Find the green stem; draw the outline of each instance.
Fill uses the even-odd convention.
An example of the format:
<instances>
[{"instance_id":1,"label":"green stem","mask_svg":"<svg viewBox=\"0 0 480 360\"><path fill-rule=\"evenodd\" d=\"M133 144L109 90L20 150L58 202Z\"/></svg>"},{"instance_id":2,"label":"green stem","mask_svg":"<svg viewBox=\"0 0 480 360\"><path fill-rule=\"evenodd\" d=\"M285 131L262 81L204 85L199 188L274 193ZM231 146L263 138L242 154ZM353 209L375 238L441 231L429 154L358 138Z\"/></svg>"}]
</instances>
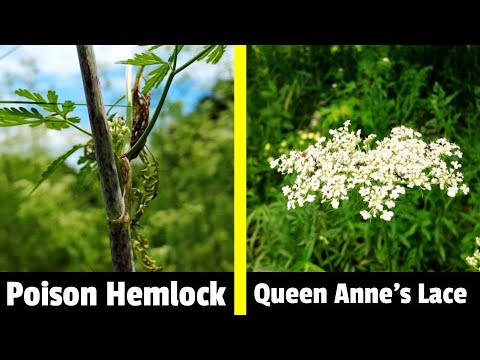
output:
<instances>
[{"instance_id":1,"label":"green stem","mask_svg":"<svg viewBox=\"0 0 480 360\"><path fill-rule=\"evenodd\" d=\"M174 51L173 58L173 62L172 69L162 93L161 98L147 128L140 138L130 150L126 154L127 158L130 160L133 155L137 153L142 146L146 143L146 140L153 128L156 122L164 104L171 84L175 75L176 75L210 51L214 46L214 44L206 48L192 58L180 67L176 69L178 51L178 47L176 44Z\"/></svg>"},{"instance_id":2,"label":"green stem","mask_svg":"<svg viewBox=\"0 0 480 360\"><path fill-rule=\"evenodd\" d=\"M82 132L87 135L91 137L92 135L92 134L82 128L67 120L65 121L71 126Z\"/></svg>"},{"instance_id":3,"label":"green stem","mask_svg":"<svg viewBox=\"0 0 480 360\"><path fill-rule=\"evenodd\" d=\"M126 106L122 105L118 105L124 98L125 100L125 95L123 95L112 105L104 105L106 106L110 106L106 114L108 116L111 110L116 106L123 107L127 107L128 109L128 105ZM81 104L76 104L79 105L83 105Z\"/></svg>"},{"instance_id":4,"label":"green stem","mask_svg":"<svg viewBox=\"0 0 480 360\"><path fill-rule=\"evenodd\" d=\"M139 87L140 81L142 77L143 71L145 67L146 66L142 65L138 68L134 84L134 88L135 86Z\"/></svg>"},{"instance_id":5,"label":"green stem","mask_svg":"<svg viewBox=\"0 0 480 360\"><path fill-rule=\"evenodd\" d=\"M134 145L134 146L130 148L126 155L129 160L131 160L131 157L139 151L141 147L145 144L148 136L152 130L157 120L165 101L171 84L176 73L175 73L177 58L177 50L178 46L175 46L173 60L172 70L168 78L165 86L162 93L161 98L153 115L146 129L138 141Z\"/></svg>"},{"instance_id":6,"label":"green stem","mask_svg":"<svg viewBox=\"0 0 480 360\"><path fill-rule=\"evenodd\" d=\"M387 263L387 269L390 273L391 272L393 271L392 266L392 260L391 256L389 240L388 235L387 225L384 221L382 224L383 234L383 238L386 251Z\"/></svg>"},{"instance_id":7,"label":"green stem","mask_svg":"<svg viewBox=\"0 0 480 360\"><path fill-rule=\"evenodd\" d=\"M198 54L188 61L183 65L173 72L175 72L175 75L179 73L187 67L196 61L206 53L210 51L215 45L210 45L210 46L206 48Z\"/></svg>"},{"instance_id":8,"label":"green stem","mask_svg":"<svg viewBox=\"0 0 480 360\"><path fill-rule=\"evenodd\" d=\"M125 122L128 129L128 131L123 140L122 149L122 154L128 151L130 147L131 137L133 129L133 125L134 111L132 104L133 99L132 84L131 78L132 76L132 65L126 65L126 74L125 78L126 82L125 95L127 105Z\"/></svg>"},{"instance_id":9,"label":"green stem","mask_svg":"<svg viewBox=\"0 0 480 360\"><path fill-rule=\"evenodd\" d=\"M45 119L44 122L53 122L51 123L60 122L65 122L69 125L73 127L87 135L91 137L92 135L92 134L82 128L67 120L57 120Z\"/></svg>"}]
</instances>

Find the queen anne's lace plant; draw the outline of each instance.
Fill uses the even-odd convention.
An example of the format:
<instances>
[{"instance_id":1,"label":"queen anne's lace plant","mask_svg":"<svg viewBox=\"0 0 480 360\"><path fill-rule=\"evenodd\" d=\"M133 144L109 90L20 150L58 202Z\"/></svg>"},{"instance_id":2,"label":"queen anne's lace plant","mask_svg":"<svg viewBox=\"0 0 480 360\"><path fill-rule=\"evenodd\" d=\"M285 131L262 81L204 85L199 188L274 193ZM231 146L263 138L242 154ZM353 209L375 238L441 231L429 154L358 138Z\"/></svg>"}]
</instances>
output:
<instances>
[{"instance_id":1,"label":"queen anne's lace plant","mask_svg":"<svg viewBox=\"0 0 480 360\"><path fill-rule=\"evenodd\" d=\"M468 265L469 265L475 269L476 271L480 271L480 237L476 237L475 240L476 240L476 244L478 248L474 251L473 256L469 256L465 259Z\"/></svg>"},{"instance_id":2,"label":"queen anne's lace plant","mask_svg":"<svg viewBox=\"0 0 480 360\"><path fill-rule=\"evenodd\" d=\"M376 135L372 134L365 139L361 139L361 131L349 132L350 121L346 121L343 127L329 131L331 138L322 137L304 151L291 151L287 157L285 154L270 162L270 166L283 174L297 173L293 186L283 186L282 191L288 199L287 208L294 209L315 201L317 196L321 198L321 203L330 203L333 208L337 209L341 202L349 199L349 192L356 189L367 205L360 213L365 220L378 217L383 220L390 221L394 215L393 211L400 195L404 195L407 188L417 187L430 191L434 185L447 192L447 196L454 197L460 192L467 195L469 188L463 183L463 175L460 170L461 166L457 160L463 156L459 147L443 138L429 143L424 142L420 133L403 126L393 128L389 136L380 141L375 141Z\"/></svg>"}]
</instances>

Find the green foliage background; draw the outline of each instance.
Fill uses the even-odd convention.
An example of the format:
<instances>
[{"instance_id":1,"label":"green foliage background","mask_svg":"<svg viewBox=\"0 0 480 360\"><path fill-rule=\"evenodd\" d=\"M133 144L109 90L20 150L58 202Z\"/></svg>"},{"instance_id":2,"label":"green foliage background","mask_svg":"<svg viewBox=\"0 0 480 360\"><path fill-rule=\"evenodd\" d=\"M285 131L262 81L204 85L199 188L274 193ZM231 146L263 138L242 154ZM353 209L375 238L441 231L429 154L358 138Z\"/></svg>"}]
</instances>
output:
<instances>
[{"instance_id":1,"label":"green foliage background","mask_svg":"<svg viewBox=\"0 0 480 360\"><path fill-rule=\"evenodd\" d=\"M160 175L159 194L151 203L142 220L144 234L151 240L151 254L166 271L233 271L233 82L222 80L216 84L211 95L203 100L192 113L184 114L181 103L171 103L162 118L171 120L162 124L151 135L150 148L160 164ZM27 200L25 197L54 158L43 150L40 142L27 137L10 139L16 146L4 144L0 157L0 271L112 271L105 211L97 174L93 174L80 183L76 175L77 170L65 165L46 181ZM42 139L42 128L34 128L31 132L36 139ZM14 151L22 142L35 145L26 147L26 150ZM138 171L139 159L132 162ZM142 265L138 262L137 271L142 271Z\"/></svg>"},{"instance_id":2,"label":"green foliage background","mask_svg":"<svg viewBox=\"0 0 480 360\"><path fill-rule=\"evenodd\" d=\"M480 168L479 112L480 100L480 46L328 46L249 46L247 56L247 144L248 270L256 271L470 271L464 260L475 248L475 237L480 235L480 213L478 175ZM348 119L352 120L352 129L361 128L363 136L374 132L381 139L395 126L402 124L420 131L426 140L444 137L458 144L464 153L461 164L471 193L451 199L438 189L428 192L409 190L396 207L394 219L387 224L379 220L363 221L358 213L361 208L361 199L353 199L336 210L318 203L288 212L281 188L288 180L269 168L268 162L291 149L304 149L320 135L328 136L328 129L340 127Z\"/></svg>"}]
</instances>

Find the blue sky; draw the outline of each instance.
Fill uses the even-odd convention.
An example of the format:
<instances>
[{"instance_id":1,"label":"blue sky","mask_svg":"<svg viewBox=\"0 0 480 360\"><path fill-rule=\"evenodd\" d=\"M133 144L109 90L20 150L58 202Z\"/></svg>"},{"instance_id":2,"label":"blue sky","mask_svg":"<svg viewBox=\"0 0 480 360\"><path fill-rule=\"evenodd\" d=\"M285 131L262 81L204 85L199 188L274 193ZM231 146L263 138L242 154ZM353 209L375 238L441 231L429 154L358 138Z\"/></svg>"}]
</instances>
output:
<instances>
[{"instance_id":1,"label":"blue sky","mask_svg":"<svg viewBox=\"0 0 480 360\"><path fill-rule=\"evenodd\" d=\"M69 100L80 103L85 103L82 81L78 63L75 45L0 45L0 100L16 100L20 99L13 92L22 87L45 94L49 88L58 92L60 101ZM182 100L185 112L192 111L199 99L208 94L215 81L220 78L233 78L233 46L228 46L227 52L217 65L208 64L204 61L193 64L178 76L173 82L169 92L168 101ZM125 91L125 74L126 66L115 62L128 59L136 53L143 52L147 48L134 45L95 45L94 49L100 73L100 80L103 88L105 104L113 104ZM75 131L49 131L44 145L53 153L60 154L75 144L84 141L83 135ZM5 139L20 133L31 132L35 137L35 129L25 129L0 128L0 145ZM203 47L200 45L186 47L179 58L180 64L186 61ZM89 124L86 106L78 106L74 113L82 119L82 127L89 129ZM156 53L163 58L167 58L170 48L160 48ZM152 93L152 108L158 101L160 88L157 92ZM72 164L76 161L74 157L68 161ZM122 108L117 108L116 112L123 113Z\"/></svg>"}]
</instances>

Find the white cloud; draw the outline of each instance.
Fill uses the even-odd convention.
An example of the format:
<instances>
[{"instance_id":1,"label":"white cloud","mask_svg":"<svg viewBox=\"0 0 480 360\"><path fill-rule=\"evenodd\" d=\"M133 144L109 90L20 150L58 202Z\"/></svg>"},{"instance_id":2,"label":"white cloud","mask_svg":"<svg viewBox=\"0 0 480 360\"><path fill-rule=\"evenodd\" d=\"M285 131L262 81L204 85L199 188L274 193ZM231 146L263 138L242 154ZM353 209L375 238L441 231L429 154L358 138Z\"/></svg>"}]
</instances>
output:
<instances>
[{"instance_id":1,"label":"white cloud","mask_svg":"<svg viewBox=\"0 0 480 360\"><path fill-rule=\"evenodd\" d=\"M25 76L28 69L22 65L20 60L30 58L35 59L39 74L52 77L51 82L75 83L79 82L79 66L75 45L22 45L15 51L0 61L0 76L7 73L21 77ZM186 76L202 85L209 84L216 78L222 78L231 77L233 72L233 46L228 46L227 51L218 65L208 64L204 61L192 64L190 68L180 75ZM97 61L100 67L106 70L112 70L116 67L122 68L122 74L124 66L114 62L128 59L146 48L135 45L95 45L94 48ZM185 62L197 51L201 50L201 46L190 46L181 53L179 63ZM0 57L15 46L2 45L0 49ZM114 86L119 88L113 90L123 90L124 85L118 81L114 81ZM164 51L160 47L159 54L165 57L168 53L168 46Z\"/></svg>"},{"instance_id":2,"label":"white cloud","mask_svg":"<svg viewBox=\"0 0 480 360\"><path fill-rule=\"evenodd\" d=\"M1 63L0 73L13 72L15 73L25 71L18 60L25 58L35 58L38 67L39 73L43 75L50 75L64 79L79 74L79 68L76 48L75 45L22 45L20 48L2 60ZM128 45L95 45L94 48L97 61L100 64L113 64L117 61L128 58L133 55L136 50L138 50L138 46ZM8 46L1 46L2 52L8 52Z\"/></svg>"},{"instance_id":3,"label":"white cloud","mask_svg":"<svg viewBox=\"0 0 480 360\"><path fill-rule=\"evenodd\" d=\"M59 131L45 129L41 127L37 128L32 128L28 126L18 126L20 127L2 128L0 132L0 153L4 151L11 153L28 151L33 148L40 147L46 150L54 156L58 156L66 152L77 144L82 144L88 141L88 136L74 129L70 128ZM66 162L74 167L81 153L76 153L75 152Z\"/></svg>"}]
</instances>

